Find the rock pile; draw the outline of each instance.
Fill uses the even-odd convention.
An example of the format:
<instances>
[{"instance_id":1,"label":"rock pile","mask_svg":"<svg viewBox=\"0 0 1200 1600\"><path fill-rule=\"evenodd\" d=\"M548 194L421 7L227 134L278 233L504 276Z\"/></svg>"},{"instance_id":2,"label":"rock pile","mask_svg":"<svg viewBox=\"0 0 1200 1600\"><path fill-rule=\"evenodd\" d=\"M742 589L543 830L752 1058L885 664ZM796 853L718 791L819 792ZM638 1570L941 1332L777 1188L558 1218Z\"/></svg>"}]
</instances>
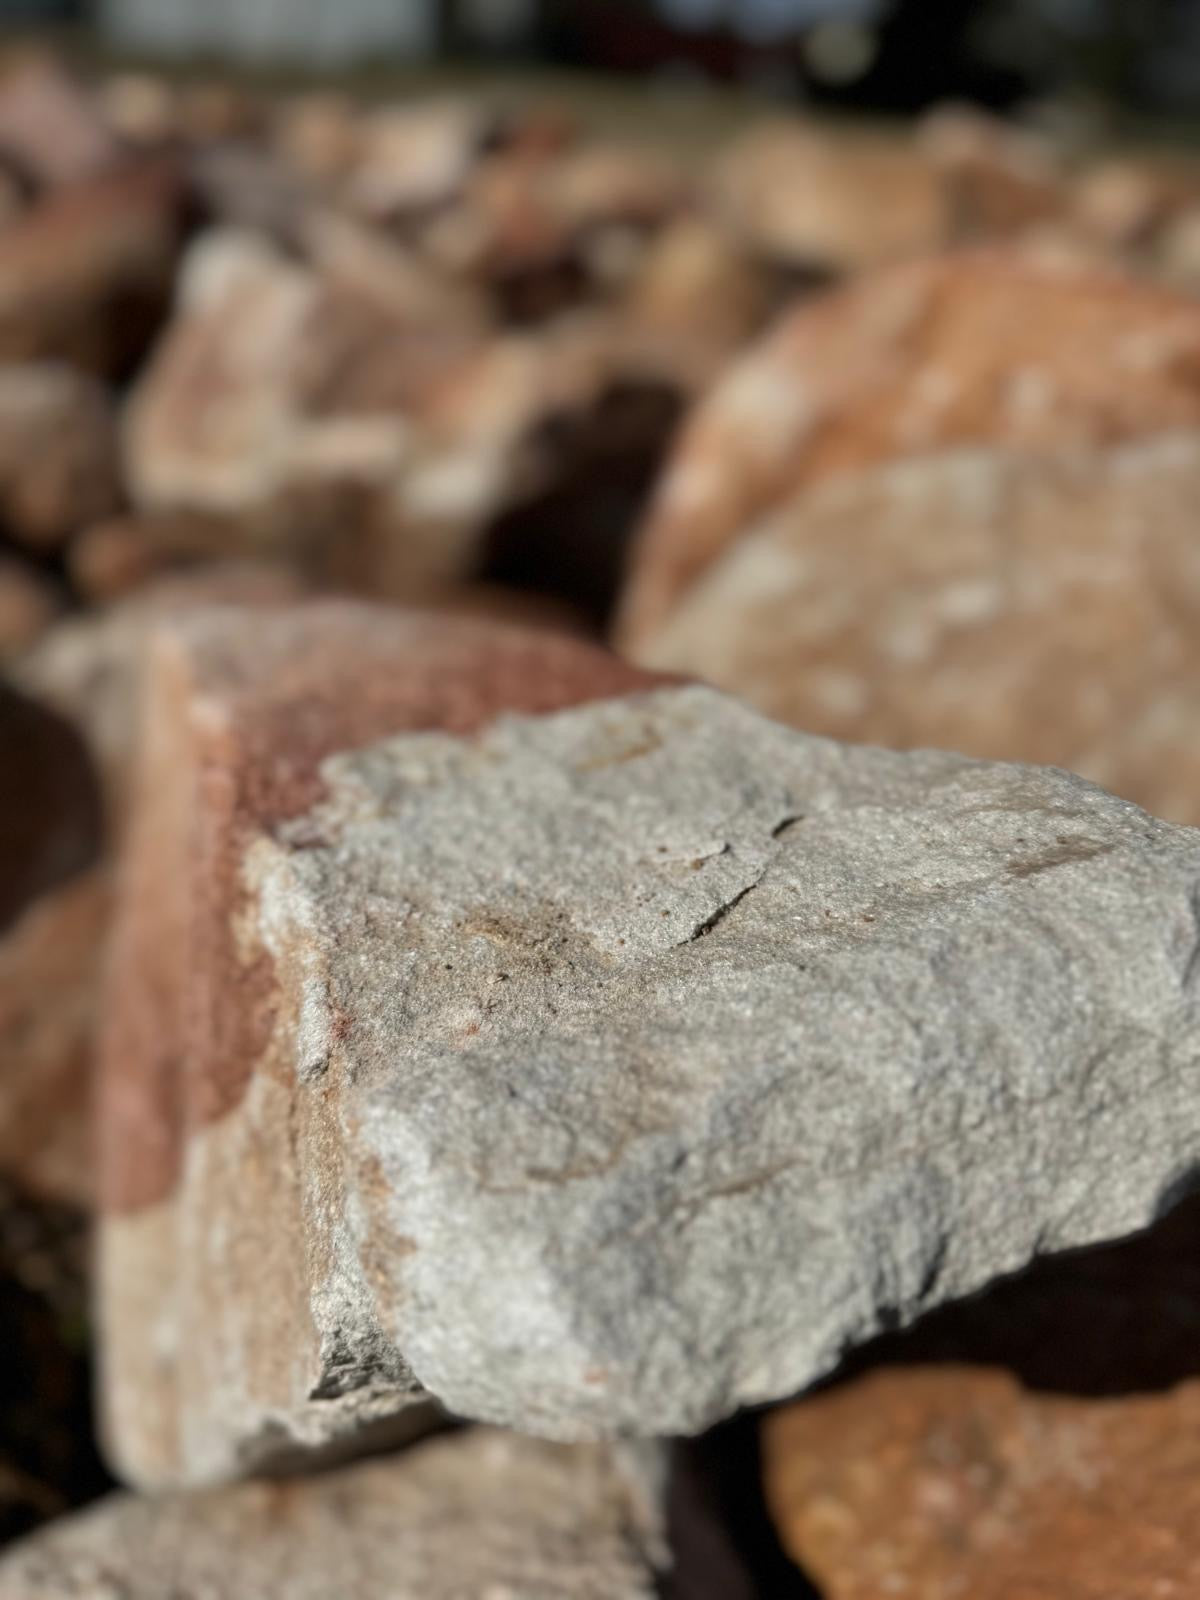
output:
<instances>
[{"instance_id":1,"label":"rock pile","mask_svg":"<svg viewBox=\"0 0 1200 1600\"><path fill-rule=\"evenodd\" d=\"M778 120L737 136L708 168L592 134L562 111L253 92L128 75L93 85L28 52L0 65L0 1331L0 1540L0 1600L78 1597L693 1600L910 1595L1184 1600L1197 1586L1188 1489L1196 1399L1200 875L1196 507L1200 500L1200 179L1182 163L1089 159L969 111L939 111L904 140ZM84 1417L94 1392L106 1466Z\"/></svg>"}]
</instances>

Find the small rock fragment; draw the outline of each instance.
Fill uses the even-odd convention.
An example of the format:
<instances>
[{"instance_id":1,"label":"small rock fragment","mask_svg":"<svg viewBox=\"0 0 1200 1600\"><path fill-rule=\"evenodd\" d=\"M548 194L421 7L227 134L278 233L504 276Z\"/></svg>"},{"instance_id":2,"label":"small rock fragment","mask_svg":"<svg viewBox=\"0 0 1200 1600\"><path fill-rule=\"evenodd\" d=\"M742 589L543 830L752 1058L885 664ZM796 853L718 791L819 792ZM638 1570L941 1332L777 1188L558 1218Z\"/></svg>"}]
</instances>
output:
<instances>
[{"instance_id":1,"label":"small rock fragment","mask_svg":"<svg viewBox=\"0 0 1200 1600\"><path fill-rule=\"evenodd\" d=\"M5 666L31 648L51 624L61 609L62 603L50 581L34 568L5 556L0 556L0 667Z\"/></svg>"},{"instance_id":2,"label":"small rock fragment","mask_svg":"<svg viewBox=\"0 0 1200 1600\"><path fill-rule=\"evenodd\" d=\"M9 64L0 79L0 156L15 164L24 178L39 187L53 187L93 178L115 163L119 149L98 104L82 85L74 80L54 57L40 51L27 51Z\"/></svg>"},{"instance_id":3,"label":"small rock fragment","mask_svg":"<svg viewBox=\"0 0 1200 1600\"><path fill-rule=\"evenodd\" d=\"M103 1108L108 1210L102 1232L110 1432L123 1467L141 1482L210 1477L250 1465L283 1439L308 1449L429 1391L457 1412L556 1436L696 1432L740 1406L794 1392L831 1367L846 1346L1049 1252L1128 1232L1146 1223L1198 1157L1193 1117L1200 834L1167 826L1065 773L840 746L785 730L707 688L641 688L573 653L537 671L514 635L508 669L482 633L440 645L424 624L397 622L391 669L378 627L334 607L325 644L265 619L251 642L215 628L164 639L112 994Z\"/></svg>"},{"instance_id":4,"label":"small rock fragment","mask_svg":"<svg viewBox=\"0 0 1200 1600\"><path fill-rule=\"evenodd\" d=\"M501 1600L654 1600L668 1559L652 1491L606 1447L552 1445L486 1430L473 1430L426 1442L402 1455L302 1480L248 1483L205 1493L146 1500L119 1495L28 1540L0 1561L1 1600L91 1600L119 1593L123 1600L162 1600L163 1595L203 1595L206 1600L390 1600Z\"/></svg>"},{"instance_id":5,"label":"small rock fragment","mask_svg":"<svg viewBox=\"0 0 1200 1600\"><path fill-rule=\"evenodd\" d=\"M112 403L104 386L92 377L59 363L0 366L0 526L17 540L37 550L52 551L87 524L112 513L120 503L117 436Z\"/></svg>"}]
</instances>

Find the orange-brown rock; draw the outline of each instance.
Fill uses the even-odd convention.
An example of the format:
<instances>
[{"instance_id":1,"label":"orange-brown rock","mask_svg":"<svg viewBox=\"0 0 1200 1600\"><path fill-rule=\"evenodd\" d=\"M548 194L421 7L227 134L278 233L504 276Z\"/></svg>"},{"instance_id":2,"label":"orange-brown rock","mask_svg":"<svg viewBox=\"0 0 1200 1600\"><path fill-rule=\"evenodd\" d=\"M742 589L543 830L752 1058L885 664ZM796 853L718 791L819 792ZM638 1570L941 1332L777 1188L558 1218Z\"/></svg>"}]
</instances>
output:
<instances>
[{"instance_id":1,"label":"orange-brown rock","mask_svg":"<svg viewBox=\"0 0 1200 1600\"><path fill-rule=\"evenodd\" d=\"M686 426L639 541L626 599L622 637L634 646L648 637L707 566L763 514L808 482L882 461L962 444L996 444L1042 451L1200 426L1200 306L1194 299L1101 271L1053 266L1000 251L983 251L903 265L874 275L790 314L701 401Z\"/></svg>"},{"instance_id":2,"label":"orange-brown rock","mask_svg":"<svg viewBox=\"0 0 1200 1600\"><path fill-rule=\"evenodd\" d=\"M0 367L0 525L20 542L41 550L53 550L86 525L115 511L120 499L117 437L113 405L104 386L97 380L60 362Z\"/></svg>"},{"instance_id":3,"label":"orange-brown rock","mask_svg":"<svg viewBox=\"0 0 1200 1600\"><path fill-rule=\"evenodd\" d=\"M830 1600L967 1600L1190 1600L1200 1589L1200 1552L1194 1535L1200 1512L1200 1383L1190 1382L1167 1394L1090 1401L1025 1393L1007 1373L937 1366L929 1369L884 1369L777 1412L763 1422L764 1462L768 1498L785 1545Z\"/></svg>"},{"instance_id":4,"label":"orange-brown rock","mask_svg":"<svg viewBox=\"0 0 1200 1600\"><path fill-rule=\"evenodd\" d=\"M951 208L935 168L917 151L900 140L829 132L797 122L780 122L752 131L722 156L713 179L719 211L736 236L766 259L809 272L838 274L875 266L935 249L950 240Z\"/></svg>"},{"instance_id":5,"label":"orange-brown rock","mask_svg":"<svg viewBox=\"0 0 1200 1600\"><path fill-rule=\"evenodd\" d=\"M16 658L35 643L50 625L61 608L61 602L50 582L38 571L7 557L0 557L0 666Z\"/></svg>"},{"instance_id":6,"label":"orange-brown rock","mask_svg":"<svg viewBox=\"0 0 1200 1600\"><path fill-rule=\"evenodd\" d=\"M156 162L122 168L55 191L5 231L0 260L0 360L14 362L57 358L105 375L124 376L143 353L167 307L180 236L182 190L173 164Z\"/></svg>"},{"instance_id":7,"label":"orange-brown rock","mask_svg":"<svg viewBox=\"0 0 1200 1600\"><path fill-rule=\"evenodd\" d=\"M0 1172L26 1192L85 1205L91 1196L91 1065L98 993L109 906L108 875L95 869L35 900L0 941Z\"/></svg>"},{"instance_id":8,"label":"orange-brown rock","mask_svg":"<svg viewBox=\"0 0 1200 1600\"><path fill-rule=\"evenodd\" d=\"M638 658L648 665L702 676L775 717L812 732L899 748L942 747L970 754L1067 766L1162 816L1200 824L1200 755L1193 729L1200 698L1200 567L1195 530L1200 494L1200 431L1099 451L1084 449L1046 459L993 449L951 452L844 475L801 492L726 552L683 597L659 629L643 637Z\"/></svg>"}]
</instances>

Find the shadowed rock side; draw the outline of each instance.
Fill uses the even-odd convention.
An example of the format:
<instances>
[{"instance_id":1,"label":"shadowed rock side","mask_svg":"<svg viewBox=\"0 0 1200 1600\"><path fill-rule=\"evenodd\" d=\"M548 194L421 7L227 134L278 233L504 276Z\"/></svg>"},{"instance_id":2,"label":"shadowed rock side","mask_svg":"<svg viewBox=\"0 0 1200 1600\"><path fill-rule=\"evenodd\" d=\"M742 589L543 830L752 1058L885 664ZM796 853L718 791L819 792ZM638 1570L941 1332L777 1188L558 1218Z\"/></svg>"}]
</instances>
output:
<instances>
[{"instance_id":1,"label":"shadowed rock side","mask_svg":"<svg viewBox=\"0 0 1200 1600\"><path fill-rule=\"evenodd\" d=\"M668 1564L651 1462L624 1470L620 1458L603 1446L557 1446L480 1429L429 1442L408 1454L304 1480L249 1483L206 1493L143 1500L121 1495L26 1542L0 1563L1 1600L96 1600L101 1593L121 1594L123 1600L162 1600L166 1594L220 1600L432 1600L509 1595L529 1600L655 1600L658 1572Z\"/></svg>"},{"instance_id":2,"label":"shadowed rock side","mask_svg":"<svg viewBox=\"0 0 1200 1600\"><path fill-rule=\"evenodd\" d=\"M297 804L217 828L236 889L211 909L211 943L195 948L182 1055L186 1144L173 1189L105 1221L110 1415L120 1457L143 1478L214 1475L255 1457L265 1427L312 1444L428 1390L457 1412L556 1436L693 1433L740 1406L794 1392L834 1366L843 1348L1049 1252L1139 1228L1198 1155L1193 1123L1200 841L1064 773L839 746L782 729L709 689L671 687L537 717L508 716L469 735L410 733L326 762ZM203 1044L239 970L261 999L261 1028L237 1059ZM153 1134L166 1114L146 1089L145 1046L126 1036L120 1113ZM127 947L113 1002L128 1019L146 1000L149 966ZM233 1065L245 1087L214 1122L194 1113L211 1092L209 1062ZM151 1349L169 1353L169 1382L157 1398L145 1386L147 1330L160 1303ZM170 839L188 836L160 788L143 815ZM211 692L194 699L193 725L222 726ZM245 739L241 792L262 779Z\"/></svg>"},{"instance_id":3,"label":"shadowed rock side","mask_svg":"<svg viewBox=\"0 0 1200 1600\"><path fill-rule=\"evenodd\" d=\"M1200 694L1200 563L1196 549L1196 508L1200 501L1200 432L1102 450L1063 451L1050 460L997 450L956 451L846 475L802 492L729 549L694 585L638 653L643 663L699 676L806 731L902 748L939 747L987 757L1063 765L1173 821L1200 823L1200 758L1194 733Z\"/></svg>"},{"instance_id":4,"label":"shadowed rock side","mask_svg":"<svg viewBox=\"0 0 1200 1600\"><path fill-rule=\"evenodd\" d=\"M685 428L634 552L620 629L623 643L637 651L707 568L767 512L807 484L873 464L961 445L997 445L1038 452L1130 439L1200 425L1200 307L1193 298L1127 278L1106 268L1050 265L995 248L941 257L870 274L843 290L793 311L739 361L698 405Z\"/></svg>"}]
</instances>

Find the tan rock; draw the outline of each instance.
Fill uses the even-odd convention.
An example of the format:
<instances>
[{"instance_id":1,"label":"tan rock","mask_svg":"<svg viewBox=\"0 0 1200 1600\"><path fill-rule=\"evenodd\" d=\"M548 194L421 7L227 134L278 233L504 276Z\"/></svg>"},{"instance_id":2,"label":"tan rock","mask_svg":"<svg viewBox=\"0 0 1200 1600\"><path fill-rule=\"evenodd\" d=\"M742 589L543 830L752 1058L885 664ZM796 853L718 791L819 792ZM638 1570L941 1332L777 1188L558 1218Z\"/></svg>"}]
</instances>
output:
<instances>
[{"instance_id":1,"label":"tan rock","mask_svg":"<svg viewBox=\"0 0 1200 1600\"><path fill-rule=\"evenodd\" d=\"M92 1188L91 1069L99 982L109 909L109 887L106 874L96 869L37 899L0 939L0 1172L27 1193L84 1206L90 1201Z\"/></svg>"},{"instance_id":2,"label":"tan rock","mask_svg":"<svg viewBox=\"0 0 1200 1600\"><path fill-rule=\"evenodd\" d=\"M178 86L165 78L142 72L120 72L109 77L100 84L97 91L100 105L108 123L121 140L135 147L157 148L168 144L178 137L181 130Z\"/></svg>"},{"instance_id":3,"label":"tan rock","mask_svg":"<svg viewBox=\"0 0 1200 1600\"><path fill-rule=\"evenodd\" d=\"M621 632L627 645L643 643L707 566L766 512L808 482L883 461L963 444L1010 445L1036 451L1136 437L1200 424L1200 305L1194 300L1104 272L1052 266L991 250L896 267L794 311L740 361L694 410L658 491L632 564Z\"/></svg>"},{"instance_id":4,"label":"tan rock","mask_svg":"<svg viewBox=\"0 0 1200 1600\"><path fill-rule=\"evenodd\" d=\"M248 948L237 927L244 890L237 864L245 847L305 809L322 790L321 759L400 730L436 729L466 734L507 711L534 712L618 694L648 681L601 650L547 633L328 602L259 618L252 632L234 614L176 627L160 646L148 709L136 807L115 937L101 1085L101 1150L106 1216L101 1242L108 1431L115 1456L134 1481L157 1484L230 1475L287 1450L346 1439L402 1409L419 1392L402 1362L381 1348L372 1371L361 1371L338 1321L340 1290L326 1311L309 1297L305 1166L288 1154L287 1120L276 1117L287 1050L271 1019L291 1012L268 955ZM238 1259L270 1267L253 1294L229 1293L231 1262L221 1243L227 1224L239 1233ZM337 1273L358 1273L332 1233L317 1248ZM179 1342L178 1332L201 1309L212 1338ZM210 1214L198 1233L197 1203Z\"/></svg>"},{"instance_id":5,"label":"tan rock","mask_svg":"<svg viewBox=\"0 0 1200 1600\"><path fill-rule=\"evenodd\" d=\"M971 107L956 105L938 108L923 118L916 132L917 144L942 176L948 192L956 237L992 238L1015 234L1063 216L1069 204L1069 188L1060 155L1049 140Z\"/></svg>"},{"instance_id":6,"label":"tan rock","mask_svg":"<svg viewBox=\"0 0 1200 1600\"><path fill-rule=\"evenodd\" d=\"M1074 214L1081 229L1114 248L1143 246L1151 243L1156 234L1181 210L1200 201L1200 171L1173 164L1132 158L1118 158L1100 163L1082 176L1075 189Z\"/></svg>"},{"instance_id":7,"label":"tan rock","mask_svg":"<svg viewBox=\"0 0 1200 1600\"><path fill-rule=\"evenodd\" d=\"M7 531L22 542L40 550L54 550L87 524L116 510L120 500L116 423L108 392L100 382L63 364L47 363L0 367L0 516Z\"/></svg>"},{"instance_id":8,"label":"tan rock","mask_svg":"<svg viewBox=\"0 0 1200 1600\"><path fill-rule=\"evenodd\" d=\"M1200 1384L1192 1381L1167 1394L1086 1401L1025 1393L1007 1373L950 1368L879 1371L767 1417L763 1431L767 1491L784 1543L831 1600L875 1600L890 1594L927 1600L1189 1600L1200 1584L1195 1528L1200 1509Z\"/></svg>"},{"instance_id":9,"label":"tan rock","mask_svg":"<svg viewBox=\"0 0 1200 1600\"><path fill-rule=\"evenodd\" d=\"M49 627L61 609L61 601L48 579L35 569L6 557L0 557L0 666L4 666L28 650Z\"/></svg>"},{"instance_id":10,"label":"tan rock","mask_svg":"<svg viewBox=\"0 0 1200 1600\"><path fill-rule=\"evenodd\" d=\"M1193 734L1194 709L1200 701L1200 566L1193 529L1200 492L1199 432L1099 452L1082 450L1043 460L1003 451L958 451L843 476L803 492L731 548L681 600L662 627L644 640L638 657L648 665L702 676L773 715L810 731L898 748L942 747L980 756L1065 765L1163 816L1200 824L1200 759Z\"/></svg>"},{"instance_id":11,"label":"tan rock","mask_svg":"<svg viewBox=\"0 0 1200 1600\"><path fill-rule=\"evenodd\" d=\"M119 149L95 99L54 57L39 51L26 51L9 63L0 78L0 152L38 186L53 187L92 178L116 162Z\"/></svg>"},{"instance_id":12,"label":"tan rock","mask_svg":"<svg viewBox=\"0 0 1200 1600\"><path fill-rule=\"evenodd\" d=\"M715 193L724 220L746 244L770 260L817 273L850 272L926 252L948 242L952 214L937 172L921 154L901 140L826 132L799 122L782 122L757 129L736 143L721 159L714 176Z\"/></svg>"},{"instance_id":13,"label":"tan rock","mask_svg":"<svg viewBox=\"0 0 1200 1600\"><path fill-rule=\"evenodd\" d=\"M406 1454L306 1479L245 1484L213 1492L145 1500L120 1495L19 1545L0 1564L0 1596L8 1600L96 1600L101 1593L120 1593L124 1600L160 1600L167 1592L216 1600L402 1600L460 1600L509 1596L529 1600L652 1600L668 1561L657 1500L641 1469L624 1470L614 1453L605 1447L552 1445L487 1430L471 1430L421 1444Z\"/></svg>"},{"instance_id":14,"label":"tan rock","mask_svg":"<svg viewBox=\"0 0 1200 1600\"><path fill-rule=\"evenodd\" d=\"M166 310L180 237L182 190L173 164L154 162L130 166L54 192L6 230L0 260L0 360L7 362L59 359L110 376L124 376L141 356Z\"/></svg>"}]
</instances>

